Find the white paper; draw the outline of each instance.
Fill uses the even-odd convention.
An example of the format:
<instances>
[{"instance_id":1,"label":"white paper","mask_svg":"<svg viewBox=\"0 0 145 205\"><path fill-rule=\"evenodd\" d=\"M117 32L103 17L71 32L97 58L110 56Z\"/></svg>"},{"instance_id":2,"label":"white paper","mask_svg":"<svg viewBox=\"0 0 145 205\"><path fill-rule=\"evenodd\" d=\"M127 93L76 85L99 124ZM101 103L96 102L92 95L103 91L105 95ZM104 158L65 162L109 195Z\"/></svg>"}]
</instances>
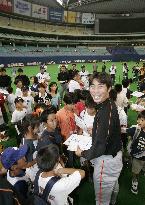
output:
<instances>
[{"instance_id":1,"label":"white paper","mask_svg":"<svg viewBox=\"0 0 145 205\"><path fill-rule=\"evenodd\" d=\"M80 128L84 130L82 131L86 131L84 132L89 133L87 131L87 127L83 120L84 119L82 119L75 114L74 113L76 125Z\"/></svg>"},{"instance_id":2,"label":"white paper","mask_svg":"<svg viewBox=\"0 0 145 205\"><path fill-rule=\"evenodd\" d=\"M144 95L144 93L136 91L131 94L131 95L135 97L140 97Z\"/></svg>"},{"instance_id":3,"label":"white paper","mask_svg":"<svg viewBox=\"0 0 145 205\"><path fill-rule=\"evenodd\" d=\"M145 110L145 107L141 105L137 104L132 104L131 107L131 109L139 112Z\"/></svg>"},{"instance_id":4,"label":"white paper","mask_svg":"<svg viewBox=\"0 0 145 205\"><path fill-rule=\"evenodd\" d=\"M88 136L73 134L63 143L69 147L67 149L71 151L77 151L77 147L79 146L81 150L86 150L90 149L90 148L92 145L92 138Z\"/></svg>"}]
</instances>

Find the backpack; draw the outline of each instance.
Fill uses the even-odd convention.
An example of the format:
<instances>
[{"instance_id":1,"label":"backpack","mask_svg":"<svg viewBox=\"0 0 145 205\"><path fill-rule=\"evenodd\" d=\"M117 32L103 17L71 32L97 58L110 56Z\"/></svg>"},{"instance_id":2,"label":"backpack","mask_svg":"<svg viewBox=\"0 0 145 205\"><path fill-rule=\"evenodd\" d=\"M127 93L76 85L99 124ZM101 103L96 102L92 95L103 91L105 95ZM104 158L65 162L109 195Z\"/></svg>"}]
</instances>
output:
<instances>
[{"instance_id":1,"label":"backpack","mask_svg":"<svg viewBox=\"0 0 145 205\"><path fill-rule=\"evenodd\" d=\"M129 141L127 148L128 153L131 154L132 149L132 145L134 142L138 137L140 133L141 129L138 127L137 126L132 140Z\"/></svg>"},{"instance_id":2,"label":"backpack","mask_svg":"<svg viewBox=\"0 0 145 205\"><path fill-rule=\"evenodd\" d=\"M22 205L22 200L15 189L14 188L4 177L3 179L0 175L0 204L9 205ZM24 202L23 203L24 205Z\"/></svg>"},{"instance_id":3,"label":"backpack","mask_svg":"<svg viewBox=\"0 0 145 205\"><path fill-rule=\"evenodd\" d=\"M50 192L55 183L61 178L57 176L51 178L47 183L42 195L39 194L38 180L39 178L40 173L39 171L36 175L36 177L34 183L34 190L33 203L31 204L36 205L50 205L52 204L48 201L47 200Z\"/></svg>"}]
</instances>

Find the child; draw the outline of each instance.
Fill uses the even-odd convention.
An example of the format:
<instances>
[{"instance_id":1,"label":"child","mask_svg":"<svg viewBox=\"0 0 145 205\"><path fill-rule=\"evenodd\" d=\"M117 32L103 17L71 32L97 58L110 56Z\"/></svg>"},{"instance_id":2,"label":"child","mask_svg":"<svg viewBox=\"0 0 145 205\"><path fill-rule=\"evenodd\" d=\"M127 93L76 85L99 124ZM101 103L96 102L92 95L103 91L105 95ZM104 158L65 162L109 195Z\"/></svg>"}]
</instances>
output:
<instances>
[{"instance_id":1,"label":"child","mask_svg":"<svg viewBox=\"0 0 145 205\"><path fill-rule=\"evenodd\" d=\"M141 170L145 171L145 111L142 111L138 116L138 126L141 128L137 131L136 132L136 127L134 127L127 129L127 134L133 138L131 148L131 153L130 153L133 158L132 163L132 187L131 189L132 193L137 194L138 192L138 184L139 174L141 171Z\"/></svg>"},{"instance_id":2,"label":"child","mask_svg":"<svg viewBox=\"0 0 145 205\"><path fill-rule=\"evenodd\" d=\"M92 131L94 119L96 112L96 105L91 96L92 95L88 96L85 102L86 109L81 112L80 115L80 116L83 120L86 126L87 130L82 130L84 131L83 132L84 135L89 134L90 136ZM87 133L85 132L87 131Z\"/></svg>"},{"instance_id":3,"label":"child","mask_svg":"<svg viewBox=\"0 0 145 205\"><path fill-rule=\"evenodd\" d=\"M27 111L28 114L32 113L32 108L34 104L34 98L33 97L29 95L28 90L29 92L29 87L25 86L24 85L21 89L22 93L22 98L24 101L24 106L26 107Z\"/></svg>"},{"instance_id":4,"label":"child","mask_svg":"<svg viewBox=\"0 0 145 205\"><path fill-rule=\"evenodd\" d=\"M76 89L74 92L74 100L75 98L74 102L75 100L74 110L77 115L80 116L80 114L84 109L85 111L85 101L88 95L90 94L88 90L82 90Z\"/></svg>"},{"instance_id":5,"label":"child","mask_svg":"<svg viewBox=\"0 0 145 205\"><path fill-rule=\"evenodd\" d=\"M74 112L74 94L72 93L68 93L66 94L65 94L63 99L64 103L64 107L57 112L56 116L61 133L61 137L62 136L64 141L68 138L69 138L71 134L76 133L76 129L77 129L75 121ZM64 147L64 152L65 152L68 158L67 166L69 167L73 167L74 155L74 153L68 150L65 150L66 149L68 148Z\"/></svg>"},{"instance_id":6,"label":"child","mask_svg":"<svg viewBox=\"0 0 145 205\"><path fill-rule=\"evenodd\" d=\"M27 176L29 176L30 180L33 182L35 178L36 173L38 172L38 168L35 161L37 152L38 137L39 125L39 119L38 117L33 115L34 114L29 114L25 116L22 122L22 126L21 133L23 136L21 143L23 145L27 145L28 149L28 150L25 156L27 161L29 164L29 168L26 169Z\"/></svg>"},{"instance_id":7,"label":"child","mask_svg":"<svg viewBox=\"0 0 145 205\"><path fill-rule=\"evenodd\" d=\"M48 200L50 204L57 205L63 205L68 204L68 196L75 188L79 186L81 179L85 177L85 173L83 170L77 169L61 168L56 170L57 164L58 166L60 156L59 155L59 150L57 146L52 144L46 146L38 151L37 160L38 167L42 170L42 172L39 176L38 183L39 190L39 194L42 194L44 189L45 189L46 184L50 182L48 181L53 177L57 175L60 176L63 174L67 174L67 176L65 177L60 178L54 185L51 190L48 196Z\"/></svg>"},{"instance_id":8,"label":"child","mask_svg":"<svg viewBox=\"0 0 145 205\"><path fill-rule=\"evenodd\" d=\"M27 111L23 103L24 101L21 97L17 97L14 102L15 103L15 107L16 107L14 112L12 113L12 117L11 122L16 125L15 126L18 136L17 137L17 141L18 145L19 145L21 141L21 137L19 129L20 126L21 128L21 123L22 119L26 116L27 112Z\"/></svg>"},{"instance_id":9,"label":"child","mask_svg":"<svg viewBox=\"0 0 145 205\"><path fill-rule=\"evenodd\" d=\"M68 93L66 94L65 94L63 99L64 103L64 107L61 109L56 113L56 117L58 121L58 124L61 130L61 134L64 140L65 141L70 135L76 131L76 127L74 115L74 110L73 112L74 106L74 94L72 93Z\"/></svg>"},{"instance_id":10,"label":"child","mask_svg":"<svg viewBox=\"0 0 145 205\"><path fill-rule=\"evenodd\" d=\"M33 97L38 94L38 78L36 76L32 76L30 79L31 84L30 89L31 94Z\"/></svg>"},{"instance_id":11,"label":"child","mask_svg":"<svg viewBox=\"0 0 145 205\"><path fill-rule=\"evenodd\" d=\"M43 112L41 116L41 120L44 124L46 128L45 129L42 134L40 139L39 140L38 146L38 150L42 147L46 145L53 144L55 144L60 145L62 141L62 139L58 130L57 125L56 115L56 111L55 107L51 107L48 109L43 111Z\"/></svg>"},{"instance_id":12,"label":"child","mask_svg":"<svg viewBox=\"0 0 145 205\"><path fill-rule=\"evenodd\" d=\"M37 94L34 98L35 105L38 103L44 103L49 106L51 105L51 99L52 99L51 95L47 92L46 91L47 87L46 84L42 83L39 83L38 86L38 92L39 90L38 95Z\"/></svg>"},{"instance_id":13,"label":"child","mask_svg":"<svg viewBox=\"0 0 145 205\"><path fill-rule=\"evenodd\" d=\"M14 187L19 194L25 199L27 198L28 186L28 179L23 169L26 165L27 163L25 158L26 152L27 154L28 149L26 145L24 145L19 148L13 147L6 148L1 155L1 161L4 168L8 170L7 173L7 179Z\"/></svg>"},{"instance_id":14,"label":"child","mask_svg":"<svg viewBox=\"0 0 145 205\"><path fill-rule=\"evenodd\" d=\"M10 88L7 88L7 90L9 94L7 97L8 108L10 113L13 113L15 109L15 105L14 101L16 97L15 96L13 92L13 88L12 87L8 87Z\"/></svg>"},{"instance_id":15,"label":"child","mask_svg":"<svg viewBox=\"0 0 145 205\"><path fill-rule=\"evenodd\" d=\"M23 85L23 84L22 80L18 79L16 80L15 81L16 89L15 93L15 97L21 97L22 95L22 93L21 89Z\"/></svg>"},{"instance_id":16,"label":"child","mask_svg":"<svg viewBox=\"0 0 145 205\"><path fill-rule=\"evenodd\" d=\"M51 82L49 85L49 93L52 97L51 102L52 105L56 107L57 110L59 110L60 104L60 94L56 91L58 91L58 87L56 82Z\"/></svg>"}]
</instances>

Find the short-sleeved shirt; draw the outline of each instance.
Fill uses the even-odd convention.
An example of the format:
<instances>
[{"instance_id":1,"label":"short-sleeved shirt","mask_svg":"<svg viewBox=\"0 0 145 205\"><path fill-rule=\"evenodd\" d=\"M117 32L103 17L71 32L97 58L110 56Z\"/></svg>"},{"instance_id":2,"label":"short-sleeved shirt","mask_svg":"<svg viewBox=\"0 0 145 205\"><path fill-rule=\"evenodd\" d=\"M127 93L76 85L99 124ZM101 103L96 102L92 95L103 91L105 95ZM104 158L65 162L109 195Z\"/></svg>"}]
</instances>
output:
<instances>
[{"instance_id":1,"label":"short-sleeved shirt","mask_svg":"<svg viewBox=\"0 0 145 205\"><path fill-rule=\"evenodd\" d=\"M49 197L48 195L48 200L51 204L52 205L68 205L67 198L70 193L77 187L79 186L81 180L81 176L79 172L80 171L75 171L75 172L67 177L63 177L55 183L50 192ZM43 189L44 190L47 183L52 177L42 178L42 174L40 174L38 182L39 188L39 193L42 193Z\"/></svg>"},{"instance_id":2,"label":"short-sleeved shirt","mask_svg":"<svg viewBox=\"0 0 145 205\"><path fill-rule=\"evenodd\" d=\"M65 107L61 109L56 113L56 117L58 121L59 126L61 130L61 135L64 139L65 141L70 135L70 133L72 133L76 130L76 126L75 121L74 113L65 109Z\"/></svg>"},{"instance_id":3,"label":"short-sleeved shirt","mask_svg":"<svg viewBox=\"0 0 145 205\"><path fill-rule=\"evenodd\" d=\"M22 96L23 101L24 99L24 104L27 108L27 114L33 113L32 112L32 107L34 103L34 98L32 96L28 96L26 97Z\"/></svg>"},{"instance_id":4,"label":"short-sleeved shirt","mask_svg":"<svg viewBox=\"0 0 145 205\"><path fill-rule=\"evenodd\" d=\"M35 76L38 78L38 82L40 83L45 81L46 80L50 80L50 76L49 73L45 72L42 74L43 73L39 73Z\"/></svg>"},{"instance_id":5,"label":"short-sleeved shirt","mask_svg":"<svg viewBox=\"0 0 145 205\"><path fill-rule=\"evenodd\" d=\"M141 160L145 161L145 133L141 128L141 130L138 137L134 140L133 139L131 154L132 156ZM127 129L127 134L133 138L134 135L136 130L136 127L132 127L132 128ZM136 156L142 153L144 152L144 156L143 156L139 158Z\"/></svg>"},{"instance_id":6,"label":"short-sleeved shirt","mask_svg":"<svg viewBox=\"0 0 145 205\"><path fill-rule=\"evenodd\" d=\"M60 100L60 94L58 93L54 96L52 96L51 103L51 104L57 108L58 108Z\"/></svg>"},{"instance_id":7,"label":"short-sleeved shirt","mask_svg":"<svg viewBox=\"0 0 145 205\"><path fill-rule=\"evenodd\" d=\"M80 85L77 81L73 80L70 80L69 84L68 85L69 92L73 92L77 89L81 89Z\"/></svg>"},{"instance_id":8,"label":"short-sleeved shirt","mask_svg":"<svg viewBox=\"0 0 145 205\"><path fill-rule=\"evenodd\" d=\"M41 93L37 93L39 94L34 97L34 102L39 103L51 104L51 100L52 98L50 94L46 92L45 91L45 95L43 96L41 96Z\"/></svg>"}]
</instances>

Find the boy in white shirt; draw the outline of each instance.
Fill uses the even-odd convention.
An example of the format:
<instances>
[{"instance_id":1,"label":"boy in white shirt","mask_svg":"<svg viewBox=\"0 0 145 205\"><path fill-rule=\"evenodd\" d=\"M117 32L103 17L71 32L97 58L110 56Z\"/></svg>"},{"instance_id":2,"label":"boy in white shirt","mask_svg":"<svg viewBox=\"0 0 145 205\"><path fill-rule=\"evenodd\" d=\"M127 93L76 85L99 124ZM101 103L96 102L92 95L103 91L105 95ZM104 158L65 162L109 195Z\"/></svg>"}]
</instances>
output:
<instances>
[{"instance_id":1,"label":"boy in white shirt","mask_svg":"<svg viewBox=\"0 0 145 205\"><path fill-rule=\"evenodd\" d=\"M8 108L10 113L13 113L15 109L15 105L14 100L15 100L15 96L13 92L13 88L11 87L10 86L7 90L9 94L7 97Z\"/></svg>"},{"instance_id":2,"label":"boy in white shirt","mask_svg":"<svg viewBox=\"0 0 145 205\"><path fill-rule=\"evenodd\" d=\"M48 201L53 205L68 205L68 195L78 186L79 186L81 179L85 177L85 173L83 170L71 168L64 168L56 169L56 168L60 161L59 150L57 146L53 144L44 147L38 151L37 158L37 162L38 166L42 171L39 176L38 182L39 192L40 196L45 188L45 187L49 180L56 175L61 176L66 173L68 176L60 178L54 185L51 190L48 197Z\"/></svg>"},{"instance_id":3,"label":"boy in white shirt","mask_svg":"<svg viewBox=\"0 0 145 205\"><path fill-rule=\"evenodd\" d=\"M29 95L28 90L29 92L29 87L25 86L23 86L21 90L22 92L22 98L24 101L24 103L23 103L27 110L27 114L33 113L32 112L32 108L34 104L34 98L33 97Z\"/></svg>"},{"instance_id":4,"label":"boy in white shirt","mask_svg":"<svg viewBox=\"0 0 145 205\"><path fill-rule=\"evenodd\" d=\"M15 93L15 97L21 97L22 96L22 92L21 89L23 85L22 81L18 79L18 80L15 81L15 84L17 88L16 89Z\"/></svg>"},{"instance_id":5,"label":"boy in white shirt","mask_svg":"<svg viewBox=\"0 0 145 205\"><path fill-rule=\"evenodd\" d=\"M87 108L80 113L80 117L81 117L85 124L87 129L87 134L85 129L84 131L83 129L83 135L89 134L90 136L92 131L94 119L96 113L95 104L91 96L88 96L85 102L85 107Z\"/></svg>"},{"instance_id":6,"label":"boy in white shirt","mask_svg":"<svg viewBox=\"0 0 145 205\"><path fill-rule=\"evenodd\" d=\"M21 122L24 117L26 116L27 112L27 111L23 103L24 101L21 97L17 97L14 102L15 102L15 107L16 107L13 113L12 112L12 117L11 122L16 125L15 126L18 136L17 137L17 142L19 145L21 141L21 137L20 132L18 127L21 126Z\"/></svg>"}]
</instances>

